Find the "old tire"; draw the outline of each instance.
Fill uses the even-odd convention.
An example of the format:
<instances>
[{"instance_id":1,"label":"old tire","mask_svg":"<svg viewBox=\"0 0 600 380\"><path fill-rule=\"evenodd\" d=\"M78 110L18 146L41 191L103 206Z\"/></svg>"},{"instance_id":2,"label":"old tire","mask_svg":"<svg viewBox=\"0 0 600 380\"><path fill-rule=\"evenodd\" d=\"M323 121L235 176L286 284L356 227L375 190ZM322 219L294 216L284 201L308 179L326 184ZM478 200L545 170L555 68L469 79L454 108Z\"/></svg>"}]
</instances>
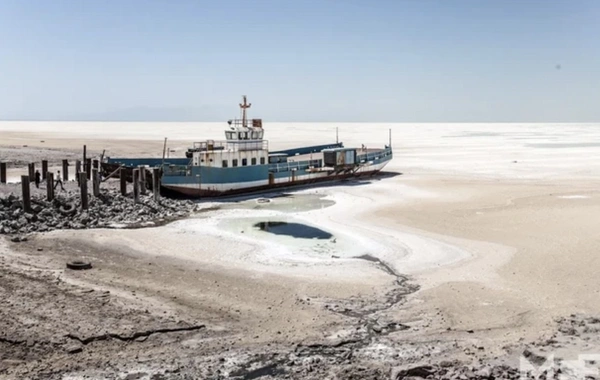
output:
<instances>
[{"instance_id":1,"label":"old tire","mask_svg":"<svg viewBox=\"0 0 600 380\"><path fill-rule=\"evenodd\" d=\"M91 269L92 267L91 263L87 262L79 261L70 261L72 262L67 262L66 265L68 269L77 270L84 270Z\"/></svg>"},{"instance_id":2,"label":"old tire","mask_svg":"<svg viewBox=\"0 0 600 380\"><path fill-rule=\"evenodd\" d=\"M68 204L61 205L59 208L59 212L64 215L68 215L66 216L72 215L76 213L77 209L74 203L66 203Z\"/></svg>"}]
</instances>

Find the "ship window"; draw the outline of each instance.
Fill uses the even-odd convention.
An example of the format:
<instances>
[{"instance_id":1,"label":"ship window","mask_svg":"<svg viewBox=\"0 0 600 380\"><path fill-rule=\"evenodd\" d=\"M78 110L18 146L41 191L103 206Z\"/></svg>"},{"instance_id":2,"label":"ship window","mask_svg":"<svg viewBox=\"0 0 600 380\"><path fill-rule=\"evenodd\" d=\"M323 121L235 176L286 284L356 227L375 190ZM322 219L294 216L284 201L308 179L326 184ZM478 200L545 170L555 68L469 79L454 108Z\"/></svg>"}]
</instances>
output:
<instances>
[{"instance_id":1,"label":"ship window","mask_svg":"<svg viewBox=\"0 0 600 380\"><path fill-rule=\"evenodd\" d=\"M226 138L229 139L233 139L233 132L226 132Z\"/></svg>"},{"instance_id":2,"label":"ship window","mask_svg":"<svg viewBox=\"0 0 600 380\"><path fill-rule=\"evenodd\" d=\"M265 157L260 157L260 164L263 165L265 164Z\"/></svg>"},{"instance_id":3,"label":"ship window","mask_svg":"<svg viewBox=\"0 0 600 380\"><path fill-rule=\"evenodd\" d=\"M201 159L201 162L204 162L204 159Z\"/></svg>"},{"instance_id":4,"label":"ship window","mask_svg":"<svg viewBox=\"0 0 600 380\"><path fill-rule=\"evenodd\" d=\"M238 165L238 161L237 159L233 159L232 161L232 165L233 167L237 167Z\"/></svg>"},{"instance_id":5,"label":"ship window","mask_svg":"<svg viewBox=\"0 0 600 380\"><path fill-rule=\"evenodd\" d=\"M212 157L211 159L209 159L210 162L214 162L213 161Z\"/></svg>"},{"instance_id":6,"label":"ship window","mask_svg":"<svg viewBox=\"0 0 600 380\"><path fill-rule=\"evenodd\" d=\"M248 159L244 158L242 160L242 166L247 166L247 160Z\"/></svg>"},{"instance_id":7,"label":"ship window","mask_svg":"<svg viewBox=\"0 0 600 380\"><path fill-rule=\"evenodd\" d=\"M254 140L258 138L258 133L254 131L252 133L252 139L254 139Z\"/></svg>"},{"instance_id":8,"label":"ship window","mask_svg":"<svg viewBox=\"0 0 600 380\"><path fill-rule=\"evenodd\" d=\"M244 139L247 140L248 140L248 132L244 132Z\"/></svg>"},{"instance_id":9,"label":"ship window","mask_svg":"<svg viewBox=\"0 0 600 380\"><path fill-rule=\"evenodd\" d=\"M222 163L222 167L226 168L227 166L228 168L228 160L223 160Z\"/></svg>"},{"instance_id":10,"label":"ship window","mask_svg":"<svg viewBox=\"0 0 600 380\"><path fill-rule=\"evenodd\" d=\"M257 161L256 158L251 158L251 165L256 165Z\"/></svg>"},{"instance_id":11,"label":"ship window","mask_svg":"<svg viewBox=\"0 0 600 380\"><path fill-rule=\"evenodd\" d=\"M242 140L242 134L243 136L242 132L239 132L238 135L238 139L241 140Z\"/></svg>"}]
</instances>

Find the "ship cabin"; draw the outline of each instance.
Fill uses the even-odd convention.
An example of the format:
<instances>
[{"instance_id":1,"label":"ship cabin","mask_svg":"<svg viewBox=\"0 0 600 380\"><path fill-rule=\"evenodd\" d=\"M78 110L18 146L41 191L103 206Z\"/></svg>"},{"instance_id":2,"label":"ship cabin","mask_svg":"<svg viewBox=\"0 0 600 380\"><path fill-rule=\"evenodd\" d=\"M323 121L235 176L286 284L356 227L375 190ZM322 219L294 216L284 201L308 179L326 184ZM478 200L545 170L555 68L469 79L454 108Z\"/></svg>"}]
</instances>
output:
<instances>
[{"instance_id":1,"label":"ship cabin","mask_svg":"<svg viewBox=\"0 0 600 380\"><path fill-rule=\"evenodd\" d=\"M195 143L192 149L190 150L193 166L199 166L215 168L226 168L261 165L266 165L268 162L268 141L263 140L264 132L261 119L243 120L236 119L227 121L229 126L225 131L225 135L226 139L220 141L210 140Z\"/></svg>"}]
</instances>

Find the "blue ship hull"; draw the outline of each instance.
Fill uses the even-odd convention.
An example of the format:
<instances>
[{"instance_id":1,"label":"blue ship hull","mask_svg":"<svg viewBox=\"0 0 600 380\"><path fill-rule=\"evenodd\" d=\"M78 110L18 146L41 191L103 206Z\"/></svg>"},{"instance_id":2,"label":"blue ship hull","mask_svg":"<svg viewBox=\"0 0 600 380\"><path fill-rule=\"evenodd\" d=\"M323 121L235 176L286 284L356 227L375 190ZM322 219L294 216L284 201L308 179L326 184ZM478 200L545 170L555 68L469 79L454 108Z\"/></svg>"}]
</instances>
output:
<instances>
[{"instance_id":1,"label":"blue ship hull","mask_svg":"<svg viewBox=\"0 0 600 380\"><path fill-rule=\"evenodd\" d=\"M171 175L167 172L162 175L162 187L170 191L191 197L215 197L256 192L268 191L274 189L306 185L315 183L330 182L373 175L380 171L392 158L391 148L377 153L357 157L365 159L363 165L326 170L322 167L315 166L309 161L305 161L283 164L258 165L249 167L224 168L194 167L185 175L178 173Z\"/></svg>"},{"instance_id":2,"label":"blue ship hull","mask_svg":"<svg viewBox=\"0 0 600 380\"><path fill-rule=\"evenodd\" d=\"M307 185L317 183L331 182L374 175L382 169L393 158L391 146L374 152L356 155L356 165L339 167L324 167L322 160L311 160L236 167L218 168L202 166L192 166L190 158L170 158L163 160L159 158L108 158L103 165L105 173L109 173L119 167L124 167L131 181L131 169L141 167L161 167L161 189L165 194L179 195L191 198L209 198L266 191L283 188ZM273 152L271 154L283 154L293 157L304 154L317 153L333 147L339 148L343 144L327 144Z\"/></svg>"}]
</instances>

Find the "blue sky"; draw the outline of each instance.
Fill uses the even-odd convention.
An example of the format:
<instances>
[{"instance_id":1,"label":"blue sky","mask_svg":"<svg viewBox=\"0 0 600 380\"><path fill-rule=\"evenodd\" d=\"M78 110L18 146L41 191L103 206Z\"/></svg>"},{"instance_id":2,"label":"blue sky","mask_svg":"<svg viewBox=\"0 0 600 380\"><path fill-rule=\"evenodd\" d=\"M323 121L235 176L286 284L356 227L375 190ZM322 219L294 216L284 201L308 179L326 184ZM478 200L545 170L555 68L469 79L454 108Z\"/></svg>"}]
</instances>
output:
<instances>
[{"instance_id":1,"label":"blue sky","mask_svg":"<svg viewBox=\"0 0 600 380\"><path fill-rule=\"evenodd\" d=\"M221 121L237 116L240 96L246 93L253 104L250 115L272 121L445 122L600 122L600 1L594 0L285 0L108 0L0 0L0 119L53 120L180 120Z\"/></svg>"}]
</instances>

